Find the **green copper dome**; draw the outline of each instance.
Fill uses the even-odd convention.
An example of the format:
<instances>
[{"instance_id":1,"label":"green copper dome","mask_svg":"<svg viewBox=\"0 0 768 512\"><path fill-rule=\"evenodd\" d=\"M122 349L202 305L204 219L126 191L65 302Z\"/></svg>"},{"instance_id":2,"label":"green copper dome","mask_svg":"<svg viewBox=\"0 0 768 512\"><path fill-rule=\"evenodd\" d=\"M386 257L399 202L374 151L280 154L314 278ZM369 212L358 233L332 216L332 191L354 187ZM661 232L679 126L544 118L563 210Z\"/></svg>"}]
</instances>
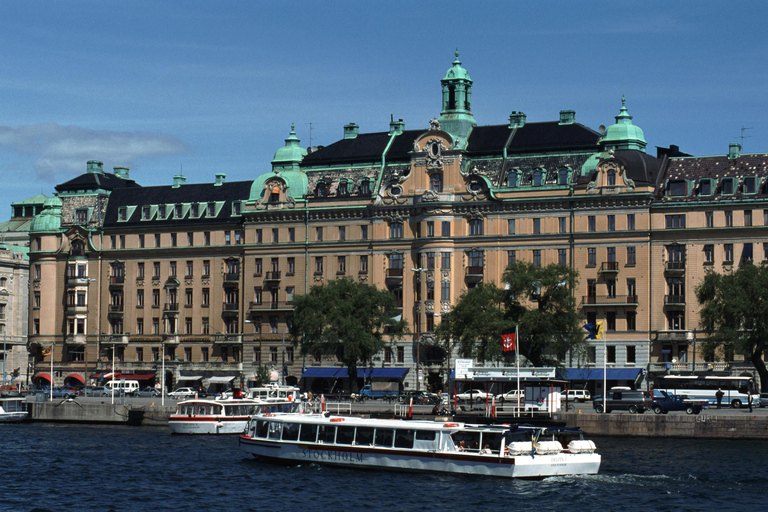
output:
<instances>
[{"instance_id":1,"label":"green copper dome","mask_svg":"<svg viewBox=\"0 0 768 512\"><path fill-rule=\"evenodd\" d=\"M608 127L598 143L604 150L613 149L628 149L644 151L647 144L644 138L643 130L637 126L632 124L632 116L629 115L626 108L626 100L623 95L621 111L619 115L615 117L616 123Z\"/></svg>"},{"instance_id":2,"label":"green copper dome","mask_svg":"<svg viewBox=\"0 0 768 512\"><path fill-rule=\"evenodd\" d=\"M444 80L450 80L461 79L466 80L471 82L471 79L467 70L461 66L461 63L459 59L459 52L456 48L455 55L455 59L452 64L452 67L448 69L443 79Z\"/></svg>"},{"instance_id":3,"label":"green copper dome","mask_svg":"<svg viewBox=\"0 0 768 512\"><path fill-rule=\"evenodd\" d=\"M294 123L292 125L290 135L285 140L285 145L277 150L272 161L273 170L278 168L285 169L297 169L303 159L307 154L307 150L300 146L300 139L296 136Z\"/></svg>"},{"instance_id":4,"label":"green copper dome","mask_svg":"<svg viewBox=\"0 0 768 512\"><path fill-rule=\"evenodd\" d=\"M33 218L30 228L30 232L46 232L59 231L61 228L61 219L62 201L57 197L52 197L45 201L42 212Z\"/></svg>"}]
</instances>

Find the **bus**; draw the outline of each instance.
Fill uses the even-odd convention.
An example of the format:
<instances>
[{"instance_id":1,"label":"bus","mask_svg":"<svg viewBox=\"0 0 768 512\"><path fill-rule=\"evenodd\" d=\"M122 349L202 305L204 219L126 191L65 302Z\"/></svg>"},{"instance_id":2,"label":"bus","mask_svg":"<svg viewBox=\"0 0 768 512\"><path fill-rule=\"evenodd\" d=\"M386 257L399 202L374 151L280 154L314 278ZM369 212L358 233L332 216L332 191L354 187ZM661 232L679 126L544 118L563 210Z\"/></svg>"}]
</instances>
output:
<instances>
[{"instance_id":1,"label":"bus","mask_svg":"<svg viewBox=\"0 0 768 512\"><path fill-rule=\"evenodd\" d=\"M754 377L748 376L683 375L663 375L657 377L655 389L659 389L675 395L681 395L694 400L706 400L711 405L716 405L717 401L715 394L719 388L723 391L722 405L734 408L747 407L749 393L753 398L753 406L760 406L760 395Z\"/></svg>"}]
</instances>

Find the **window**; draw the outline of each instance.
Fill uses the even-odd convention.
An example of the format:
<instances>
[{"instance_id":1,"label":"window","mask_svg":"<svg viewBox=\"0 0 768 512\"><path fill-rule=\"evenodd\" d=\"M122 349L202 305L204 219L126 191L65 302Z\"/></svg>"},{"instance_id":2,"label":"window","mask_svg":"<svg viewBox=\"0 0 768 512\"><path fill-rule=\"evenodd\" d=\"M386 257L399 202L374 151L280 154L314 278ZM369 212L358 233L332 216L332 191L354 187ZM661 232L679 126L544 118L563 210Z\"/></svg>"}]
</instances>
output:
<instances>
[{"instance_id":1,"label":"window","mask_svg":"<svg viewBox=\"0 0 768 512\"><path fill-rule=\"evenodd\" d=\"M323 241L323 227L316 227L316 241L321 242Z\"/></svg>"},{"instance_id":2,"label":"window","mask_svg":"<svg viewBox=\"0 0 768 512\"><path fill-rule=\"evenodd\" d=\"M724 211L725 222L725 226L728 227L733 227L733 212L729 210L725 210L727 211Z\"/></svg>"},{"instance_id":3,"label":"window","mask_svg":"<svg viewBox=\"0 0 768 512\"><path fill-rule=\"evenodd\" d=\"M636 312L632 311L628 311L626 314L626 331L636 331ZM628 361L626 362L635 362L634 351L633 349L632 360L629 360L629 350L628 353ZM633 346L631 347L627 347L628 349L632 348L632 349L636 348Z\"/></svg>"},{"instance_id":4,"label":"window","mask_svg":"<svg viewBox=\"0 0 768 512\"><path fill-rule=\"evenodd\" d=\"M389 227L390 233L390 239L399 239L403 237L403 223L399 222L392 222Z\"/></svg>"},{"instance_id":5,"label":"window","mask_svg":"<svg viewBox=\"0 0 768 512\"><path fill-rule=\"evenodd\" d=\"M626 265L628 266L632 266L636 265L636 250L635 246L628 246L627 249L627 260Z\"/></svg>"},{"instance_id":6,"label":"window","mask_svg":"<svg viewBox=\"0 0 768 512\"><path fill-rule=\"evenodd\" d=\"M699 181L699 195L711 195L711 181L708 179L704 179Z\"/></svg>"},{"instance_id":7,"label":"window","mask_svg":"<svg viewBox=\"0 0 768 512\"><path fill-rule=\"evenodd\" d=\"M121 249L125 249L126 236L124 235L120 235L119 238L119 248Z\"/></svg>"},{"instance_id":8,"label":"window","mask_svg":"<svg viewBox=\"0 0 768 512\"><path fill-rule=\"evenodd\" d=\"M427 254L426 252L427 260L427 269L430 270L434 270L435 268L435 253L433 252L428 252Z\"/></svg>"},{"instance_id":9,"label":"window","mask_svg":"<svg viewBox=\"0 0 768 512\"><path fill-rule=\"evenodd\" d=\"M668 186L667 195L670 196L683 196L687 195L686 187L687 183L683 180L676 180L668 182Z\"/></svg>"},{"instance_id":10,"label":"window","mask_svg":"<svg viewBox=\"0 0 768 512\"><path fill-rule=\"evenodd\" d=\"M627 278L627 296L632 298L636 301L637 292L636 287L636 279L634 278ZM629 303L629 299L628 297L628 301Z\"/></svg>"},{"instance_id":11,"label":"window","mask_svg":"<svg viewBox=\"0 0 768 512\"><path fill-rule=\"evenodd\" d=\"M626 347L626 364L636 364L636 347L632 345ZM634 330L635 330L634 326L630 329L629 326L629 316L627 322L628 326L627 330Z\"/></svg>"},{"instance_id":12,"label":"window","mask_svg":"<svg viewBox=\"0 0 768 512\"><path fill-rule=\"evenodd\" d=\"M125 207L120 207L118 210L118 217L120 221L126 221L127 219L127 208Z\"/></svg>"},{"instance_id":13,"label":"window","mask_svg":"<svg viewBox=\"0 0 768 512\"><path fill-rule=\"evenodd\" d=\"M704 246L704 255L705 259L704 264L714 264L714 244L708 244ZM768 244L764 244L768 248ZM765 254L768 256L768 253Z\"/></svg>"},{"instance_id":14,"label":"window","mask_svg":"<svg viewBox=\"0 0 768 512\"><path fill-rule=\"evenodd\" d=\"M87 223L88 217L88 210L86 209L77 209L75 213L75 222L79 224L83 224Z\"/></svg>"},{"instance_id":15,"label":"window","mask_svg":"<svg viewBox=\"0 0 768 512\"><path fill-rule=\"evenodd\" d=\"M210 304L210 289L208 288L204 288L202 289L201 300L201 305L204 307L208 307Z\"/></svg>"},{"instance_id":16,"label":"window","mask_svg":"<svg viewBox=\"0 0 768 512\"><path fill-rule=\"evenodd\" d=\"M225 238L225 245L230 245L231 243L231 233L230 231L226 231L224 232Z\"/></svg>"},{"instance_id":17,"label":"window","mask_svg":"<svg viewBox=\"0 0 768 512\"><path fill-rule=\"evenodd\" d=\"M706 213L705 211L706 224L706 228L710 228L714 227L714 222L713 218L714 216L712 211L707 211Z\"/></svg>"},{"instance_id":18,"label":"window","mask_svg":"<svg viewBox=\"0 0 768 512\"><path fill-rule=\"evenodd\" d=\"M256 243L261 244L263 241L263 234L262 229L256 229L255 231L256 239Z\"/></svg>"},{"instance_id":19,"label":"window","mask_svg":"<svg viewBox=\"0 0 768 512\"><path fill-rule=\"evenodd\" d=\"M536 234L540 234L541 232L541 219L539 218L533 218L533 233Z\"/></svg>"},{"instance_id":20,"label":"window","mask_svg":"<svg viewBox=\"0 0 768 512\"><path fill-rule=\"evenodd\" d=\"M193 261L186 261L186 277L192 277L193 275Z\"/></svg>"},{"instance_id":21,"label":"window","mask_svg":"<svg viewBox=\"0 0 768 512\"><path fill-rule=\"evenodd\" d=\"M509 250L508 253L508 260L507 267L510 267L515 264L516 260L516 251L514 250Z\"/></svg>"},{"instance_id":22,"label":"window","mask_svg":"<svg viewBox=\"0 0 768 512\"><path fill-rule=\"evenodd\" d=\"M443 181L442 174L438 172L435 172L430 175L430 190L439 193L443 192Z\"/></svg>"},{"instance_id":23,"label":"window","mask_svg":"<svg viewBox=\"0 0 768 512\"><path fill-rule=\"evenodd\" d=\"M186 290L185 288L185 306L190 307L193 305L193 291L191 288L187 288Z\"/></svg>"},{"instance_id":24,"label":"window","mask_svg":"<svg viewBox=\"0 0 768 512\"><path fill-rule=\"evenodd\" d=\"M559 217L558 219L559 233L566 233L567 231L567 221L566 217Z\"/></svg>"},{"instance_id":25,"label":"window","mask_svg":"<svg viewBox=\"0 0 768 512\"><path fill-rule=\"evenodd\" d=\"M166 218L166 207L165 205L161 205L159 206L158 207L158 219L162 220Z\"/></svg>"},{"instance_id":26,"label":"window","mask_svg":"<svg viewBox=\"0 0 768 512\"><path fill-rule=\"evenodd\" d=\"M473 219L469 221L469 235L483 235L483 219Z\"/></svg>"},{"instance_id":27,"label":"window","mask_svg":"<svg viewBox=\"0 0 768 512\"><path fill-rule=\"evenodd\" d=\"M434 225L434 221L427 221L426 224L426 232L427 230L426 236L429 237L434 237L435 235Z\"/></svg>"},{"instance_id":28,"label":"window","mask_svg":"<svg viewBox=\"0 0 768 512\"><path fill-rule=\"evenodd\" d=\"M591 232L595 232L596 230L596 220L595 216L588 216L588 231Z\"/></svg>"},{"instance_id":29,"label":"window","mask_svg":"<svg viewBox=\"0 0 768 512\"><path fill-rule=\"evenodd\" d=\"M450 282L441 282L441 300L444 301L450 301Z\"/></svg>"},{"instance_id":30,"label":"window","mask_svg":"<svg viewBox=\"0 0 768 512\"><path fill-rule=\"evenodd\" d=\"M730 178L723 178L721 184L721 194L722 194L726 195L733 194L733 180Z\"/></svg>"},{"instance_id":31,"label":"window","mask_svg":"<svg viewBox=\"0 0 768 512\"><path fill-rule=\"evenodd\" d=\"M137 307L139 308L143 308L144 304L144 289L139 288L141 289L137 289L136 294L137 292Z\"/></svg>"},{"instance_id":32,"label":"window","mask_svg":"<svg viewBox=\"0 0 768 512\"><path fill-rule=\"evenodd\" d=\"M315 274L322 274L323 272L323 257L315 257Z\"/></svg>"},{"instance_id":33,"label":"window","mask_svg":"<svg viewBox=\"0 0 768 512\"><path fill-rule=\"evenodd\" d=\"M343 241L342 242L346 240L346 227L344 226L339 226L339 241Z\"/></svg>"},{"instance_id":34,"label":"window","mask_svg":"<svg viewBox=\"0 0 768 512\"><path fill-rule=\"evenodd\" d=\"M401 364L404 363L404 356L405 352L403 346L398 346L397 349L397 363Z\"/></svg>"},{"instance_id":35,"label":"window","mask_svg":"<svg viewBox=\"0 0 768 512\"><path fill-rule=\"evenodd\" d=\"M362 225L361 228L361 240L367 240L368 238L368 226L366 225Z\"/></svg>"},{"instance_id":36,"label":"window","mask_svg":"<svg viewBox=\"0 0 768 512\"><path fill-rule=\"evenodd\" d=\"M665 215L666 225L666 229L682 228L686 228L685 214L678 214L676 215Z\"/></svg>"},{"instance_id":37,"label":"window","mask_svg":"<svg viewBox=\"0 0 768 512\"><path fill-rule=\"evenodd\" d=\"M160 276L160 263L158 262L153 262L153 277L155 278L159 278Z\"/></svg>"},{"instance_id":38,"label":"window","mask_svg":"<svg viewBox=\"0 0 768 512\"><path fill-rule=\"evenodd\" d=\"M588 267L592 267L596 266L596 248L588 248L588 260L587 265Z\"/></svg>"},{"instance_id":39,"label":"window","mask_svg":"<svg viewBox=\"0 0 768 512\"><path fill-rule=\"evenodd\" d=\"M636 229L635 224L635 214L628 214L627 217L627 229L630 230L634 230Z\"/></svg>"},{"instance_id":40,"label":"window","mask_svg":"<svg viewBox=\"0 0 768 512\"><path fill-rule=\"evenodd\" d=\"M209 360L209 348L207 347L201 347L201 361L204 362L208 362ZM203 318L203 334L208 334L208 327L207 318Z\"/></svg>"},{"instance_id":41,"label":"window","mask_svg":"<svg viewBox=\"0 0 768 512\"><path fill-rule=\"evenodd\" d=\"M370 181L369 179L363 179L360 185L360 189L359 193L362 195L369 195L371 194Z\"/></svg>"},{"instance_id":42,"label":"window","mask_svg":"<svg viewBox=\"0 0 768 512\"><path fill-rule=\"evenodd\" d=\"M612 312L608 311L610 312L606 312L606 329L609 331L616 331L616 312ZM615 363L615 347L609 347L607 348L614 348L614 352L613 361L609 360L609 362L613 362Z\"/></svg>"},{"instance_id":43,"label":"window","mask_svg":"<svg viewBox=\"0 0 768 512\"><path fill-rule=\"evenodd\" d=\"M295 274L295 257L288 257L287 260L287 275L291 275Z\"/></svg>"},{"instance_id":44,"label":"window","mask_svg":"<svg viewBox=\"0 0 768 512\"><path fill-rule=\"evenodd\" d=\"M144 334L144 322L143 318L137 318L136 323L136 333L142 335L140 334Z\"/></svg>"},{"instance_id":45,"label":"window","mask_svg":"<svg viewBox=\"0 0 768 512\"><path fill-rule=\"evenodd\" d=\"M160 247L161 245L161 236L160 234L156 234L154 235L155 243L155 247Z\"/></svg>"},{"instance_id":46,"label":"window","mask_svg":"<svg viewBox=\"0 0 768 512\"><path fill-rule=\"evenodd\" d=\"M277 228L272 228L271 233L272 231L272 243L278 243L279 241L279 229Z\"/></svg>"},{"instance_id":47,"label":"window","mask_svg":"<svg viewBox=\"0 0 768 512\"><path fill-rule=\"evenodd\" d=\"M160 327L159 318L153 318L152 321L152 334L156 334L154 335L160 334Z\"/></svg>"},{"instance_id":48,"label":"window","mask_svg":"<svg viewBox=\"0 0 768 512\"><path fill-rule=\"evenodd\" d=\"M203 267L202 272L203 276L209 276L210 274L210 260L203 260Z\"/></svg>"},{"instance_id":49,"label":"window","mask_svg":"<svg viewBox=\"0 0 768 512\"><path fill-rule=\"evenodd\" d=\"M216 203L214 202L209 202L207 206L207 216L212 217L216 216Z\"/></svg>"},{"instance_id":50,"label":"window","mask_svg":"<svg viewBox=\"0 0 768 512\"><path fill-rule=\"evenodd\" d=\"M563 266L568 264L567 263L567 250L565 249L558 249L558 264Z\"/></svg>"},{"instance_id":51,"label":"window","mask_svg":"<svg viewBox=\"0 0 768 512\"><path fill-rule=\"evenodd\" d=\"M518 176L516 171L512 170L507 173L507 187L513 188L517 187Z\"/></svg>"},{"instance_id":52,"label":"window","mask_svg":"<svg viewBox=\"0 0 768 512\"><path fill-rule=\"evenodd\" d=\"M509 219L508 222L508 235L512 235L516 234L516 219Z\"/></svg>"},{"instance_id":53,"label":"window","mask_svg":"<svg viewBox=\"0 0 768 512\"><path fill-rule=\"evenodd\" d=\"M116 249L116 237L117 236L113 235L111 236L110 237L110 248L112 249Z\"/></svg>"},{"instance_id":54,"label":"window","mask_svg":"<svg viewBox=\"0 0 768 512\"><path fill-rule=\"evenodd\" d=\"M338 256L337 259L337 275L342 275L346 274L346 257L344 256Z\"/></svg>"},{"instance_id":55,"label":"window","mask_svg":"<svg viewBox=\"0 0 768 512\"><path fill-rule=\"evenodd\" d=\"M287 287L286 288L286 303L288 304L292 304L294 298L295 292L295 287L291 286Z\"/></svg>"},{"instance_id":56,"label":"window","mask_svg":"<svg viewBox=\"0 0 768 512\"><path fill-rule=\"evenodd\" d=\"M743 193L748 194L754 194L756 189L756 182L754 177L748 177L744 178L743 185Z\"/></svg>"},{"instance_id":57,"label":"window","mask_svg":"<svg viewBox=\"0 0 768 512\"><path fill-rule=\"evenodd\" d=\"M608 298L615 298L616 296L616 283L615 279L611 278L607 278L605 279L606 289L606 294Z\"/></svg>"},{"instance_id":58,"label":"window","mask_svg":"<svg viewBox=\"0 0 768 512\"><path fill-rule=\"evenodd\" d=\"M171 233L171 246L173 247L177 247L177 233Z\"/></svg>"},{"instance_id":59,"label":"window","mask_svg":"<svg viewBox=\"0 0 768 512\"><path fill-rule=\"evenodd\" d=\"M176 261L171 261L169 265L169 275L175 277L177 274L177 265Z\"/></svg>"},{"instance_id":60,"label":"window","mask_svg":"<svg viewBox=\"0 0 768 512\"><path fill-rule=\"evenodd\" d=\"M449 252L442 252L441 255L441 268L444 269L450 269L451 267L451 257L450 259L451 253Z\"/></svg>"},{"instance_id":61,"label":"window","mask_svg":"<svg viewBox=\"0 0 768 512\"><path fill-rule=\"evenodd\" d=\"M750 210L745 210L744 213L744 226L752 226L752 211Z\"/></svg>"},{"instance_id":62,"label":"window","mask_svg":"<svg viewBox=\"0 0 768 512\"><path fill-rule=\"evenodd\" d=\"M610 345L606 347L606 364L616 364L616 346ZM606 330L615 330L615 313L611 312L606 314ZM613 321L614 329L610 329L610 322L609 317L613 316Z\"/></svg>"},{"instance_id":63,"label":"window","mask_svg":"<svg viewBox=\"0 0 768 512\"><path fill-rule=\"evenodd\" d=\"M616 229L615 219L615 215L608 215L607 217L608 231L615 231Z\"/></svg>"},{"instance_id":64,"label":"window","mask_svg":"<svg viewBox=\"0 0 768 512\"><path fill-rule=\"evenodd\" d=\"M450 222L451 221L442 221L441 226L441 236L449 236L451 235Z\"/></svg>"},{"instance_id":65,"label":"window","mask_svg":"<svg viewBox=\"0 0 768 512\"><path fill-rule=\"evenodd\" d=\"M361 256L360 257L360 273L367 273L368 271L368 257L367 255L363 255Z\"/></svg>"},{"instance_id":66,"label":"window","mask_svg":"<svg viewBox=\"0 0 768 512\"><path fill-rule=\"evenodd\" d=\"M667 316L668 324L668 328L671 330L685 330L685 322L684 311L678 310L673 310L668 312Z\"/></svg>"},{"instance_id":67,"label":"window","mask_svg":"<svg viewBox=\"0 0 768 512\"><path fill-rule=\"evenodd\" d=\"M291 242L295 242L295 228L291 228L293 227L289 228L288 229L288 241Z\"/></svg>"},{"instance_id":68,"label":"window","mask_svg":"<svg viewBox=\"0 0 768 512\"><path fill-rule=\"evenodd\" d=\"M261 275L263 272L263 265L262 258L255 258L254 263L255 263L255 267L254 272L256 275Z\"/></svg>"},{"instance_id":69,"label":"window","mask_svg":"<svg viewBox=\"0 0 768 512\"><path fill-rule=\"evenodd\" d=\"M243 243L243 232L239 230L237 230L234 232L235 236L235 244L237 244L238 245Z\"/></svg>"},{"instance_id":70,"label":"window","mask_svg":"<svg viewBox=\"0 0 768 512\"><path fill-rule=\"evenodd\" d=\"M533 265L536 269L541 267L541 251L542 250L537 249L533 250Z\"/></svg>"},{"instance_id":71,"label":"window","mask_svg":"<svg viewBox=\"0 0 768 512\"><path fill-rule=\"evenodd\" d=\"M614 247L607 247L607 261L610 262L616 262L616 248Z\"/></svg>"},{"instance_id":72,"label":"window","mask_svg":"<svg viewBox=\"0 0 768 512\"><path fill-rule=\"evenodd\" d=\"M145 248L145 235L143 234L139 234L138 236L139 244L139 248Z\"/></svg>"},{"instance_id":73,"label":"window","mask_svg":"<svg viewBox=\"0 0 768 512\"><path fill-rule=\"evenodd\" d=\"M204 232L204 244L205 246L209 246L211 245L211 241L210 232L206 232L208 231Z\"/></svg>"},{"instance_id":74,"label":"window","mask_svg":"<svg viewBox=\"0 0 768 512\"><path fill-rule=\"evenodd\" d=\"M482 269L483 265L483 252L481 251L474 250L468 252L468 259L469 267L473 267L476 269Z\"/></svg>"},{"instance_id":75,"label":"window","mask_svg":"<svg viewBox=\"0 0 768 512\"><path fill-rule=\"evenodd\" d=\"M153 307L159 307L160 303L160 293L159 289L154 289L152 290L153 300Z\"/></svg>"}]
</instances>

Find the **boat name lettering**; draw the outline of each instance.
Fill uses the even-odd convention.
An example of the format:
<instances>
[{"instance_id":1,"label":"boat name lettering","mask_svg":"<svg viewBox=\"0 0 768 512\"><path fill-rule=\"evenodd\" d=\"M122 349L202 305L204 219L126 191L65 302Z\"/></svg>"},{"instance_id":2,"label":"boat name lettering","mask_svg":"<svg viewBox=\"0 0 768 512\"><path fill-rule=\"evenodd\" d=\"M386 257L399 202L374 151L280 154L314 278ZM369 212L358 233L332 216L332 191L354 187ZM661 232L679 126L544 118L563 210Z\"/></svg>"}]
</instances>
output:
<instances>
[{"instance_id":1,"label":"boat name lettering","mask_svg":"<svg viewBox=\"0 0 768 512\"><path fill-rule=\"evenodd\" d=\"M353 453L333 450L329 451L325 450L307 449L303 449L302 454L305 459L314 460L340 461L349 462L362 462L363 458L362 453Z\"/></svg>"}]
</instances>

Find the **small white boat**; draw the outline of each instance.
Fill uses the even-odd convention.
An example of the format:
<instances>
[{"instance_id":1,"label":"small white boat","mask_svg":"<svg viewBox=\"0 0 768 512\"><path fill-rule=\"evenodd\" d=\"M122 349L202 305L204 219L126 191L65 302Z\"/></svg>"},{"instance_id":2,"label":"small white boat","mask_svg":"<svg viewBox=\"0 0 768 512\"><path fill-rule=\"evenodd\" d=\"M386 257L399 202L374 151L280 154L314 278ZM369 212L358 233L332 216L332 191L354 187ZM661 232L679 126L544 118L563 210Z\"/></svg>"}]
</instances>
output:
<instances>
[{"instance_id":1,"label":"small white boat","mask_svg":"<svg viewBox=\"0 0 768 512\"><path fill-rule=\"evenodd\" d=\"M254 416L238 443L242 449L258 458L291 463L312 462L359 468L405 470L522 478L539 478L551 476L597 474L601 461L592 441L583 439L583 433L577 429L550 429L542 427L499 425L480 425L451 422L411 421L333 416L327 414L267 413Z\"/></svg>"},{"instance_id":2,"label":"small white boat","mask_svg":"<svg viewBox=\"0 0 768 512\"><path fill-rule=\"evenodd\" d=\"M25 399L22 397L15 397L13 398L0 398L0 422L19 422L27 419L29 414L24 405Z\"/></svg>"},{"instance_id":3,"label":"small white boat","mask_svg":"<svg viewBox=\"0 0 768 512\"><path fill-rule=\"evenodd\" d=\"M298 390L283 386L268 386L263 388L253 388L248 392L255 398L232 398L198 399L186 400L178 403L175 413L169 416L169 426L172 434L243 434L251 416L261 413L290 412L298 412L300 405Z\"/></svg>"}]
</instances>

